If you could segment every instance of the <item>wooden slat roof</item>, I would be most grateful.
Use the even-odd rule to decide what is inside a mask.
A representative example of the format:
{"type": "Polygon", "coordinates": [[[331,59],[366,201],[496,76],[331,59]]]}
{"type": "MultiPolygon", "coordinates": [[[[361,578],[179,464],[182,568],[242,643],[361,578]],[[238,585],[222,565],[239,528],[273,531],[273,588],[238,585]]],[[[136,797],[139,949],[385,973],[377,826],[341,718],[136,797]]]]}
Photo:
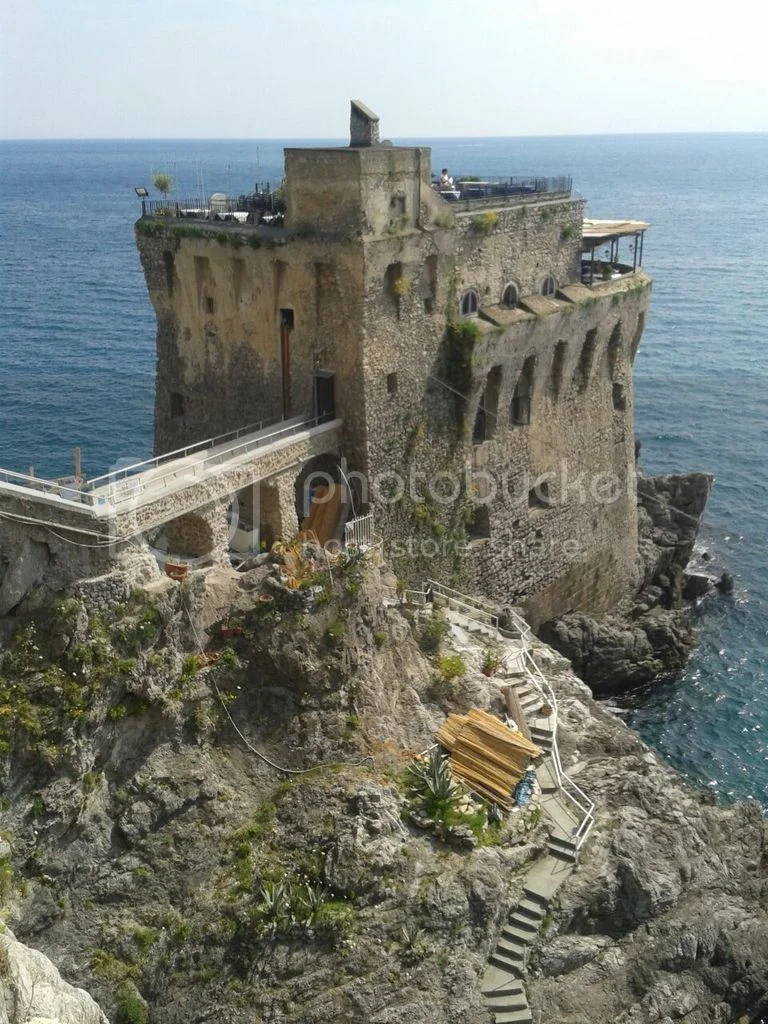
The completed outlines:
{"type": "Polygon", "coordinates": [[[585,218],[583,222],[582,235],[584,240],[592,241],[597,245],[615,238],[630,236],[648,229],[650,224],[642,221],[624,220],[589,219],[585,218]]]}

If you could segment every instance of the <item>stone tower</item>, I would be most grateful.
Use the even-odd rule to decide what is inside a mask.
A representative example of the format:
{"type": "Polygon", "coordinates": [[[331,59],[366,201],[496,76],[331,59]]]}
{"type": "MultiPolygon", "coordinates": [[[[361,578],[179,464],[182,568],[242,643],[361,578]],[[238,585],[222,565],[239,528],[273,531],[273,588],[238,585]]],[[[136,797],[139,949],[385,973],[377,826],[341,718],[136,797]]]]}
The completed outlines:
{"type": "Polygon", "coordinates": [[[158,451],[258,422],[316,414],[328,402],[343,423],[342,466],[355,477],[358,505],[374,508],[389,560],[400,575],[418,581],[433,575],[506,603],[522,603],[535,622],[578,608],[597,612],[611,606],[634,586],[637,539],[631,368],[646,316],[651,282],[636,265],[619,265],[615,247],[623,234],[641,238],[640,226],[605,226],[602,237],[584,230],[583,201],[572,197],[568,179],[473,183],[441,193],[433,186],[430,149],[380,144],[377,116],[356,100],[352,105],[350,146],[285,150],[285,222],[280,226],[253,211],[228,222],[147,215],[137,224],[137,241],[157,321],[156,447],[158,451]],[[581,257],[609,244],[612,258],[584,276],[581,257]]]}

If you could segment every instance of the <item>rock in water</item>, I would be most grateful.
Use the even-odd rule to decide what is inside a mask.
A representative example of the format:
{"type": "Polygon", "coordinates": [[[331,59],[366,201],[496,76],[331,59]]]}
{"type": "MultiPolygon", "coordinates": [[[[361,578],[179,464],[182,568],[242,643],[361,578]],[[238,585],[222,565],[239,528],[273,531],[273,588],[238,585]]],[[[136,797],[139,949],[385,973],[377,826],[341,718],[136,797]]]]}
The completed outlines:
{"type": "Polygon", "coordinates": [[[539,631],[540,636],[571,662],[575,670],[596,693],[616,692],[649,681],[659,674],[679,670],[686,662],[694,643],[694,633],[684,603],[707,591],[708,579],[685,573],[694,545],[713,479],[711,474],[692,473],[652,477],[637,475],[639,579],[636,596],[613,614],[593,617],[571,614],[544,624],[539,631]]]}
{"type": "Polygon", "coordinates": [[[109,1024],[106,1017],[88,993],[65,982],[52,962],[41,953],[18,942],[10,931],[6,930],[0,936],[0,1024],[109,1024]]]}
{"type": "Polygon", "coordinates": [[[729,572],[723,572],[720,578],[715,585],[720,592],[724,594],[732,594],[734,587],[734,578],[729,572]]]}

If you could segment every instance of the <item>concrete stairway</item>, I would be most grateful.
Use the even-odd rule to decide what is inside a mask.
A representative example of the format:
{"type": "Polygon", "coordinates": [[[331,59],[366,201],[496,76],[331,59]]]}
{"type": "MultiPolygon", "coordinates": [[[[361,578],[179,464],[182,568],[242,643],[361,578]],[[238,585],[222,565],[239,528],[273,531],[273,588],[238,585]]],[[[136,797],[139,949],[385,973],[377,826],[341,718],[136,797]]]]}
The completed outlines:
{"type": "MultiPolygon", "coordinates": [[[[528,949],[535,939],[544,919],[551,894],[559,884],[559,880],[548,883],[544,879],[544,884],[536,887],[532,884],[524,889],[524,896],[508,917],[490,961],[483,982],[483,991],[486,1007],[493,1013],[495,1024],[526,1024],[533,1021],[524,986],[525,962],[528,949]]],[[[553,872],[550,878],[557,879],[553,872]]]]}
{"type": "MultiPolygon", "coordinates": [[[[527,955],[539,932],[554,894],[570,874],[577,860],[578,851],[575,838],[580,823],[567,803],[552,755],[557,725],[556,714],[542,716],[540,712],[545,700],[541,689],[531,679],[528,662],[531,656],[524,642],[505,637],[502,642],[503,658],[497,682],[513,686],[526,719],[532,740],[544,754],[536,769],[541,808],[551,828],[545,856],[534,863],[526,877],[523,897],[509,915],[489,960],[482,984],[485,1003],[496,1024],[532,1024],[532,1015],[527,998],[525,984],[527,955]]],[[[500,636],[496,630],[481,622],[471,621],[448,606],[444,613],[450,623],[454,646],[462,652],[479,659],[490,637],[498,643],[500,636]]]]}

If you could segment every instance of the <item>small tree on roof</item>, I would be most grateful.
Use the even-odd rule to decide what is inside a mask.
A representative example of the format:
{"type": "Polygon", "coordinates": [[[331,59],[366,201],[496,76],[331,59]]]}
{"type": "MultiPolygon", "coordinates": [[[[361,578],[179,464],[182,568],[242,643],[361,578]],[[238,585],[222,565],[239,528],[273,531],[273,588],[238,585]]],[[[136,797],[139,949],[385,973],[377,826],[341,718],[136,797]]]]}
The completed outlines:
{"type": "Polygon", "coordinates": [[[156,190],[166,196],[172,189],[173,181],[171,175],[164,172],[159,172],[152,175],[152,183],[156,190]]]}

